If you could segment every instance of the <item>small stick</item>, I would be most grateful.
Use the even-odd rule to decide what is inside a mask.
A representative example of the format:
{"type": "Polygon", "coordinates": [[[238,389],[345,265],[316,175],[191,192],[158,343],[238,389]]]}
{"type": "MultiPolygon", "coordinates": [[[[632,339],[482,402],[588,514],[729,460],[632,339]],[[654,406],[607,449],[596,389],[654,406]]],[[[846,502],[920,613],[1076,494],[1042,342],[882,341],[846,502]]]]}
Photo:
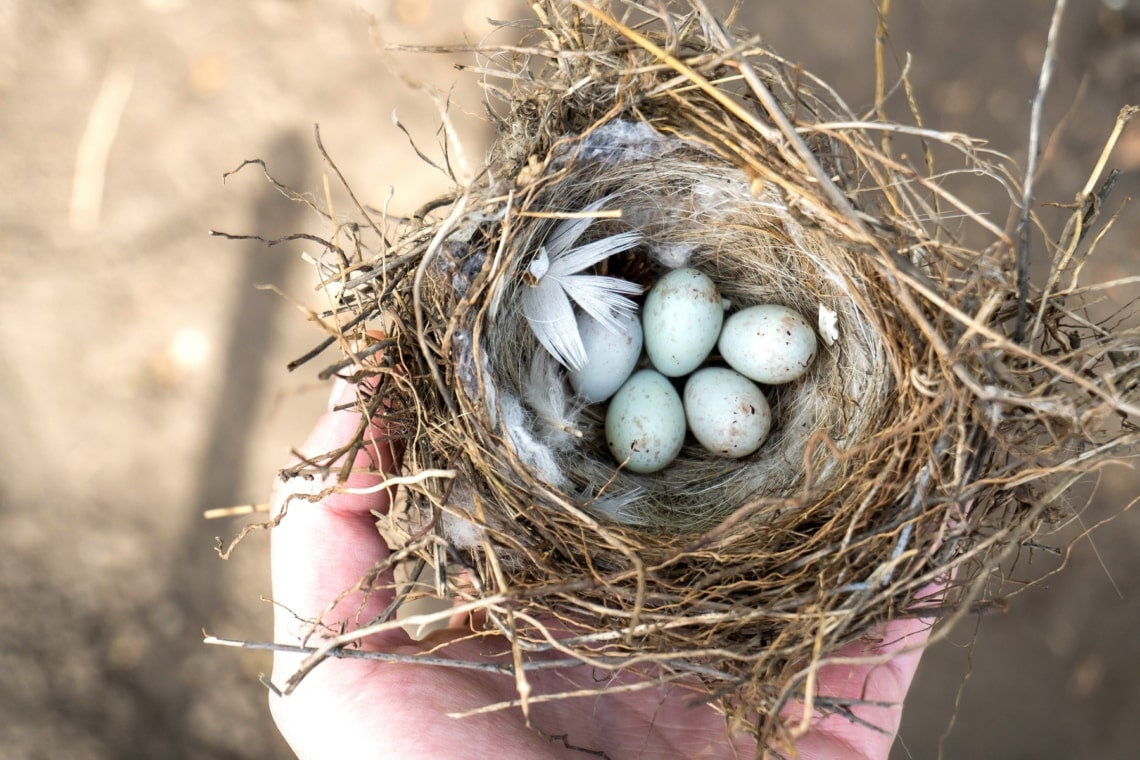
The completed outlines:
{"type": "MultiPolygon", "coordinates": [[[[880,122],[887,122],[885,107],[886,90],[885,81],[885,66],[884,55],[888,32],[887,18],[890,12],[891,0],[885,0],[878,9],[874,49],[876,77],[875,82],[875,113],[880,122]]],[[[884,154],[890,155],[890,132],[881,135],[881,149],[884,154]]]]}
{"type": "Polygon", "coordinates": [[[1042,114],[1044,100],[1052,77],[1061,22],[1067,0],[1056,0],[1047,38],[1046,49],[1032,106],[1026,174],[1021,201],[1021,212],[1018,229],[1017,268],[1018,312],[1014,340],[1021,344],[1025,338],[1025,325],[1028,311],[1030,224],[1032,213],[1033,189],[1040,151],[1042,114]]]}
{"type": "Polygon", "coordinates": [[[382,340],[355,354],[351,354],[342,360],[322,370],[318,375],[319,380],[327,380],[341,370],[350,366],[362,363],[364,359],[374,355],[391,346],[396,344],[396,340],[382,340]]]}
{"type": "Polygon", "coordinates": [[[580,219],[584,218],[597,219],[607,218],[614,219],[622,218],[622,209],[613,209],[611,210],[602,210],[586,212],[540,211],[516,211],[516,216],[521,217],[551,219],[580,219]]]}
{"type": "MultiPolygon", "coordinates": [[[[492,713],[515,708],[521,708],[523,703],[521,699],[512,699],[462,711],[455,711],[446,713],[446,717],[460,719],[492,713]]],[[[598,692],[597,688],[584,688],[575,690],[529,696],[528,700],[530,704],[545,703],[574,698],[598,698],[598,692]]],[[[621,693],[633,693],[655,688],[660,688],[661,684],[656,679],[607,687],[605,694],[610,696],[621,693]]]]}
{"type": "Polygon", "coordinates": [[[331,251],[335,251],[348,266],[348,258],[346,253],[333,242],[312,234],[304,233],[295,233],[272,239],[268,239],[258,235],[234,234],[209,229],[208,234],[214,237],[219,237],[229,240],[239,241],[246,240],[255,240],[264,244],[268,247],[273,247],[282,243],[299,240],[306,240],[320,244],[331,251]]]}
{"type": "Polygon", "coordinates": [[[455,202],[449,215],[440,226],[431,241],[417,268],[413,281],[413,306],[416,323],[416,332],[422,356],[427,364],[438,389],[451,415],[458,416],[458,411],[449,389],[444,381],[442,373],[426,341],[426,331],[423,300],[423,283],[428,267],[448,236],[458,225],[466,210],[468,196],[465,192],[455,202]]]}
{"type": "MultiPolygon", "coordinates": [[[[484,662],[474,662],[422,655],[407,655],[367,650],[337,648],[323,652],[327,656],[336,659],[356,659],[413,664],[418,664],[498,673],[504,675],[512,675],[513,667],[509,665],[500,665],[484,662]]],[[[228,639],[204,635],[203,644],[255,650],[310,655],[319,652],[316,647],[283,644],[271,642],[258,642],[228,639]]],[[[576,660],[573,665],[581,665],[576,660]]]]}
{"type": "Polygon", "coordinates": [[[1098,160],[1097,164],[1080,194],[1082,198],[1089,196],[1093,193],[1097,180],[1104,169],[1111,153],[1115,147],[1125,127],[1133,117],[1140,113],[1140,106],[1125,106],[1120,110],[1112,131],[1098,160]]]}
{"type": "MultiPolygon", "coordinates": [[[[317,356],[336,342],[339,336],[330,336],[321,341],[317,346],[298,358],[290,362],[287,366],[287,370],[291,372],[317,356]]],[[[354,327],[373,315],[373,311],[364,311],[354,317],[340,327],[341,333],[354,327]]]]}
{"type": "Polygon", "coordinates": [[[382,482],[372,486],[357,488],[343,487],[340,492],[353,495],[365,495],[377,493],[401,485],[414,485],[431,478],[438,478],[451,479],[458,476],[458,472],[454,470],[429,469],[410,476],[398,476],[386,479],[382,482]]]}
{"type": "Polygon", "coordinates": [[[293,190],[275,178],[270,172],[264,160],[260,159],[247,159],[233,169],[224,173],[222,177],[223,185],[232,176],[240,172],[248,165],[256,165],[260,167],[265,179],[286,198],[295,202],[303,203],[320,216],[327,217],[327,212],[300,193],[293,190]]]}
{"type": "Polygon", "coordinates": [[[358,200],[345,178],[324,148],[321,138],[318,124],[314,124],[314,136],[317,147],[322,156],[336,175],[342,186],[346,191],[357,209],[387,248],[390,244],[388,240],[364,207],[358,200]]]}
{"type": "Polygon", "coordinates": [[[270,509],[270,505],[266,503],[259,503],[209,509],[203,512],[204,519],[210,520],[214,519],[237,516],[242,516],[259,512],[268,512],[270,509]]]}

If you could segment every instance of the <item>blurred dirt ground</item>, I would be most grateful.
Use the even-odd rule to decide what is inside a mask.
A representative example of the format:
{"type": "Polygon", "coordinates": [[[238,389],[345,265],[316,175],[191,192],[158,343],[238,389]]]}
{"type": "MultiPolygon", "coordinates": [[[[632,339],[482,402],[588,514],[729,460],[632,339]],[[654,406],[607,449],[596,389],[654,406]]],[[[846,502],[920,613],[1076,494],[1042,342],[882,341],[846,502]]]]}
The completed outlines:
{"type": "MultiPolygon", "coordinates": [[[[411,209],[447,186],[414,153],[392,122],[393,108],[429,153],[437,143],[435,107],[387,67],[453,91],[476,162],[488,140],[475,77],[454,72],[445,58],[382,56],[376,42],[476,42],[488,32],[484,17],[508,18],[523,12],[523,3],[448,0],[252,0],[242,3],[195,3],[188,0],[0,0],[0,278],[0,758],[289,758],[270,721],[257,674],[269,667],[266,655],[203,647],[200,633],[258,639],[269,636],[267,540],[257,533],[226,563],[213,553],[214,536],[231,537],[244,520],[203,521],[206,508],[261,501],[289,446],[301,441],[326,392],[309,370],[288,375],[284,365],[311,346],[318,333],[285,300],[255,286],[274,285],[299,298],[310,298],[314,279],[299,257],[305,246],[224,242],[206,235],[209,228],[272,235],[322,229],[319,220],[268,187],[255,166],[222,183],[222,174],[248,158],[264,158],[281,181],[323,199],[322,166],[312,138],[313,123],[363,202],[381,207],[394,184],[393,209],[411,209]]],[[[1133,758],[1140,743],[1140,552],[1140,514],[1131,511],[1087,540],[1077,542],[1065,572],[1015,598],[1006,614],[968,622],[924,658],[893,758],[935,758],[942,734],[945,758],[1133,758]]],[[[898,55],[913,54],[911,73],[927,125],[988,138],[995,149],[1024,157],[1029,108],[1052,5],[1046,0],[895,0],[891,26],[898,55]]],[[[1057,78],[1046,112],[1049,130],[1062,123],[1046,154],[1039,199],[1071,199],[1084,180],[1121,104],[1140,102],[1140,4],[1135,0],[1071,0],[1057,78]]],[[[858,111],[871,104],[874,5],[843,0],[746,2],[746,22],[782,53],[827,79],[858,111]]],[[[1140,265],[1140,212],[1130,208],[1105,244],[1092,278],[1125,277],[1140,265]]],[[[1140,492],[1135,474],[1117,470],[1099,479],[1085,525],[1117,512],[1140,492]]],[[[1140,192],[1140,129],[1132,128],[1111,161],[1125,173],[1113,202],[1140,192]]],[[[1014,572],[1025,580],[1057,567],[1057,559],[1040,553],[1014,572]]],[[[973,201],[1003,214],[998,197],[973,201]]],[[[1073,527],[1055,540],[1061,546],[1080,532],[1073,527]]]]}

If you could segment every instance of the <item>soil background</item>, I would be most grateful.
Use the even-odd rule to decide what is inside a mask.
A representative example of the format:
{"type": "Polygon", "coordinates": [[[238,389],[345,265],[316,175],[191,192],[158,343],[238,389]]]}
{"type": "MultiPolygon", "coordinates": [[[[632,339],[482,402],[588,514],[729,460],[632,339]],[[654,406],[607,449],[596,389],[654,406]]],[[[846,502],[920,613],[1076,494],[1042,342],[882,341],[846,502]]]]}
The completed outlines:
{"type": "MultiPolygon", "coordinates": [[[[452,91],[471,159],[478,163],[490,138],[476,76],[453,71],[448,58],[383,54],[377,42],[477,42],[490,31],[484,19],[523,15],[525,5],[507,0],[250,0],[238,3],[149,0],[0,0],[0,416],[0,758],[290,758],[270,721],[258,673],[269,669],[267,655],[202,646],[202,632],[253,640],[270,636],[266,535],[255,534],[225,563],[213,551],[216,536],[231,538],[249,518],[206,522],[203,509],[263,501],[276,469],[322,407],[327,390],[309,367],[290,375],[284,366],[318,340],[317,329],[266,284],[312,302],[315,277],[299,256],[307,246],[225,242],[207,235],[209,229],[274,236],[301,230],[322,233],[321,220],[268,187],[256,166],[222,181],[244,159],[263,158],[282,181],[323,201],[325,195],[313,124],[363,203],[394,210],[410,210],[446,188],[444,178],[420,162],[392,119],[394,111],[428,154],[439,155],[435,107],[412,80],[452,91]]],[[[1085,539],[1076,523],[1048,540],[1057,547],[1075,542],[1064,571],[1014,597],[1007,613],[969,621],[926,653],[892,758],[1025,758],[1133,758],[1140,743],[1140,514],[1132,510],[1085,539]]],[[[972,133],[1024,162],[1029,110],[1052,8],[1047,0],[894,0],[893,49],[909,68],[927,127],[972,133]]],[[[1135,0],[1071,0],[1045,123],[1050,140],[1037,198],[1069,201],[1084,183],[1121,104],[1140,103],[1140,4],[1135,0]]],[[[870,0],[746,1],[743,21],[778,51],[821,75],[859,112],[872,104],[875,7],[870,0]]],[[[1121,468],[1093,477],[1073,501],[1087,527],[1119,512],[1140,492],[1136,473],[1121,468]]],[[[1129,207],[1088,273],[1088,280],[1134,275],[1140,262],[1140,212],[1129,207]]],[[[1140,191],[1140,128],[1132,127],[1111,160],[1124,174],[1110,206],[1140,191]]],[[[1036,578],[1060,566],[1061,559],[1039,551],[1011,571],[1018,581],[1036,578]]],[[[967,199],[1003,220],[1008,201],[980,196],[967,199]]],[[[344,211],[349,203],[333,182],[333,201],[344,211]]],[[[1119,306],[1136,293],[1112,292],[1119,306]]]]}

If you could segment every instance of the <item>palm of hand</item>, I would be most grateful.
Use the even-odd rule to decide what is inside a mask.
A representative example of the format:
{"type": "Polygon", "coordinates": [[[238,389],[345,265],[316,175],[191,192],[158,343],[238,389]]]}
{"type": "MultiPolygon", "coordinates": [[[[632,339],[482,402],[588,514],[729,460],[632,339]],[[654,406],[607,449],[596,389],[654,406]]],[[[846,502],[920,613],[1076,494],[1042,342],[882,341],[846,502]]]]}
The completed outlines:
{"type": "MultiPolygon", "coordinates": [[[[457,719],[449,715],[517,698],[515,678],[497,673],[373,661],[329,659],[313,670],[289,697],[271,696],[271,711],[283,735],[301,758],[340,756],[398,758],[546,758],[603,756],[616,760],[628,758],[725,758],[753,756],[756,743],[744,735],[730,736],[722,716],[710,706],[689,706],[694,692],[679,685],[657,685],[630,691],[609,690],[602,694],[530,704],[531,729],[516,707],[457,719]]],[[[343,590],[352,587],[389,552],[374,526],[372,511],[387,509],[384,494],[361,496],[338,494],[314,505],[296,501],[273,533],[272,561],[277,642],[293,644],[306,629],[297,616],[315,617],[343,590]]],[[[912,648],[921,638],[922,622],[894,622],[884,631],[881,663],[825,667],[819,673],[819,693],[889,703],[894,706],[859,708],[859,717],[879,730],[836,716],[815,720],[794,748],[799,758],[887,758],[901,712],[901,703],[920,657],[912,648]],[[908,647],[892,659],[888,649],[908,647]]],[[[531,672],[532,696],[599,687],[599,674],[587,667],[531,672]]],[[[307,453],[333,450],[350,436],[357,423],[356,415],[340,412],[323,416],[306,446],[307,453]]],[[[498,639],[462,639],[446,644],[445,657],[503,662],[504,646],[498,639]]],[[[323,617],[327,621],[372,619],[391,599],[375,592],[361,604],[360,596],[345,599],[323,617]]],[[[368,638],[365,648],[412,655],[440,646],[441,640],[414,644],[396,630],[368,638]]],[[[281,684],[298,668],[299,656],[277,653],[273,680],[281,684]]],[[[844,655],[868,655],[871,646],[856,646],[844,655]]],[[[278,508],[288,493],[276,496],[278,508]]]]}

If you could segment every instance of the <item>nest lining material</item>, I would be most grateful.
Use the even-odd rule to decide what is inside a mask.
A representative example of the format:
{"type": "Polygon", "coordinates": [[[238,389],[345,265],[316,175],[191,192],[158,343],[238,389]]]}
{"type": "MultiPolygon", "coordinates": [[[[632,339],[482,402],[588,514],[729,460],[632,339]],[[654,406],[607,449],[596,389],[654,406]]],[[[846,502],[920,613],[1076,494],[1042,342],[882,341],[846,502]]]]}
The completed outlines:
{"type": "MultiPolygon", "coordinates": [[[[561,176],[535,196],[528,208],[571,213],[603,196],[608,207],[621,212],[620,221],[596,220],[590,227],[599,236],[610,228],[639,230],[643,241],[637,250],[610,265],[652,282],[662,271],[687,265],[708,273],[735,309],[759,303],[782,303],[810,316],[828,312],[838,317],[839,338],[824,346],[808,377],[790,387],[770,390],[778,427],[756,455],[733,462],[705,453],[696,443],[688,444],[676,463],[649,477],[618,471],[603,444],[603,404],[582,404],[568,387],[562,368],[538,343],[517,309],[520,289],[529,287],[520,270],[555,223],[532,224],[512,238],[510,264],[482,297],[490,301],[480,353],[483,373],[477,376],[471,329],[463,329],[453,361],[461,390],[485,427],[468,432],[506,437],[524,465],[552,488],[572,495],[582,508],[609,519],[677,533],[715,525],[748,501],[777,496],[771,508],[784,509],[783,495],[802,490],[821,492],[843,475],[837,455],[852,441],[865,441],[890,426],[890,414],[900,408],[890,403],[901,380],[890,376],[877,316],[863,286],[870,272],[859,270],[859,260],[814,230],[805,229],[771,189],[755,194],[743,172],[699,146],[657,134],[644,122],[615,121],[601,126],[580,141],[569,143],[552,159],[549,171],[561,176]]],[[[459,262],[450,262],[443,272],[454,271],[459,262]]]]}
{"type": "MultiPolygon", "coordinates": [[[[1009,165],[965,138],[884,122],[859,122],[824,83],[795,72],[770,51],[737,46],[699,2],[636,26],[617,19],[625,4],[539,2],[535,44],[498,50],[513,83],[489,170],[449,199],[339,255],[337,281],[353,280],[325,320],[339,338],[364,350],[350,356],[366,416],[379,416],[402,452],[404,507],[380,522],[398,557],[414,556],[438,570],[438,594],[468,601],[521,652],[557,650],[614,670],[635,669],[665,680],[698,678],[734,719],[767,741],[787,700],[801,696],[808,665],[893,617],[931,612],[921,595],[958,573],[939,609],[961,612],[984,600],[998,563],[1062,513],[1049,509],[1079,473],[1132,449],[1137,438],[1129,424],[1106,430],[1101,421],[1136,414],[1137,329],[1097,325],[1083,310],[1078,270],[1092,248],[1081,231],[1098,199],[1088,193],[1059,241],[1050,279],[1020,301],[1014,240],[939,186],[892,156],[882,132],[922,137],[924,148],[943,146],[970,171],[1017,194],[1009,165]],[[771,393],[776,430],[760,451],[743,461],[718,459],[688,444],[677,462],[656,475],[639,476],[618,470],[602,442],[600,408],[575,401],[559,366],[540,347],[517,306],[535,250],[565,217],[604,197],[622,215],[595,219],[588,236],[638,230],[643,242],[601,268],[644,285],[669,268],[688,264],[709,274],[734,307],[781,302],[809,317],[834,315],[838,329],[804,379],[771,393]],[[981,246],[962,243],[965,224],[989,238],[981,246]],[[383,316],[382,354],[374,350],[376,322],[383,316]],[[557,641],[542,620],[559,620],[557,641]]],[[[335,462],[344,448],[288,472],[335,462]]]]}

